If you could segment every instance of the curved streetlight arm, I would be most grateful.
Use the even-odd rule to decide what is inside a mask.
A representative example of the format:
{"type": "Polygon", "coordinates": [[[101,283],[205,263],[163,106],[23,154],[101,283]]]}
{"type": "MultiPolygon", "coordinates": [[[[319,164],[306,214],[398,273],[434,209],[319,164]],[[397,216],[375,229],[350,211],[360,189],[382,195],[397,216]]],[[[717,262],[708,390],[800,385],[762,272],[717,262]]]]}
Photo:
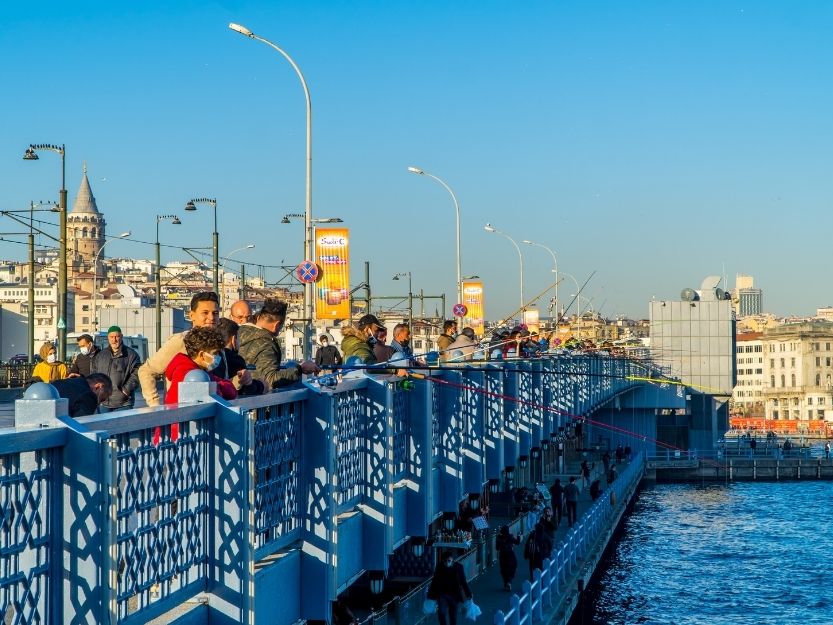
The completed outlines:
{"type": "Polygon", "coordinates": [[[458,304],[463,302],[462,290],[461,265],[461,234],[460,211],[460,206],[455,194],[449,185],[439,177],[416,167],[408,167],[409,172],[430,177],[443,186],[451,196],[455,207],[456,217],[456,244],[457,274],[456,278],[457,282],[457,292],[458,304]]]}
{"type": "Polygon", "coordinates": [[[520,310],[522,314],[526,307],[525,305],[524,290],[524,267],[522,251],[516,241],[510,236],[504,232],[487,223],[485,227],[486,231],[502,235],[510,241],[515,247],[519,255],[520,271],[520,293],[521,299],[520,310]]]}
{"type": "Polygon", "coordinates": [[[556,254],[554,250],[547,246],[540,243],[535,242],[528,240],[521,241],[525,244],[533,246],[540,247],[548,251],[552,257],[554,265],[554,270],[556,282],[555,285],[555,297],[556,305],[560,304],[560,301],[558,297],[558,288],[559,276],[557,260],[556,254]]]}
{"type": "MultiPolygon", "coordinates": [[[[234,31],[263,43],[275,50],[289,62],[300,80],[304,92],[306,103],[306,192],[305,215],[305,241],[304,250],[305,260],[311,259],[312,243],[312,143],[311,137],[312,115],[311,98],[307,83],[299,67],[289,54],[272,42],[255,34],[247,28],[238,24],[230,23],[229,28],[234,31]]],[[[309,358],[311,354],[312,301],[313,289],[312,283],[304,283],[304,317],[305,315],[303,353],[305,358],[309,358]]]]}

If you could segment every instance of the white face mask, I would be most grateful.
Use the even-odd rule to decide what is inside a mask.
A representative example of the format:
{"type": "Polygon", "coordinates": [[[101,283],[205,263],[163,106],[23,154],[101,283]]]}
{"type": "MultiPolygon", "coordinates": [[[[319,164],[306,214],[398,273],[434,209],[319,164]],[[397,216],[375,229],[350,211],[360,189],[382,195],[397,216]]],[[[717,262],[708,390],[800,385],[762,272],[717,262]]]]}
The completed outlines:
{"type": "Polygon", "coordinates": [[[47,363],[51,363],[49,364],[55,363],[57,359],[56,354],[52,353],[47,356],[47,363]]]}
{"type": "Polygon", "coordinates": [[[87,346],[80,348],[80,353],[85,356],[89,354],[90,350],[91,349],[87,346]]]}

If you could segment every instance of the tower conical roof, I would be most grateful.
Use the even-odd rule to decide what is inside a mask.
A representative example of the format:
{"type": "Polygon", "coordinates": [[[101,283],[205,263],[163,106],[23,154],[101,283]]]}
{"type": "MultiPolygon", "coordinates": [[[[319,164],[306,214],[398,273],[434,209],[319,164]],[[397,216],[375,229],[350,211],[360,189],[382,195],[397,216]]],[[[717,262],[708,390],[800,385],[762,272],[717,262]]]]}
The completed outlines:
{"type": "Polygon", "coordinates": [[[82,179],[71,213],[76,214],[80,213],[99,214],[95,199],[92,193],[87,174],[86,162],[83,167],[83,174],[82,179]]]}

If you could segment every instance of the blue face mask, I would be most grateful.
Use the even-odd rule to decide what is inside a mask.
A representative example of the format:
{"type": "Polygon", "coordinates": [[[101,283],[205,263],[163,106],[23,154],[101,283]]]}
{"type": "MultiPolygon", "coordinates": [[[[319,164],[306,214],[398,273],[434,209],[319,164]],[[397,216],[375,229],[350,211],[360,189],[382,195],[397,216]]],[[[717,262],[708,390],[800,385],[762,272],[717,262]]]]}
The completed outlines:
{"type": "Polygon", "coordinates": [[[219,354],[215,354],[212,359],[212,360],[207,369],[209,371],[211,371],[217,368],[221,363],[221,357],[219,354]]]}
{"type": "Polygon", "coordinates": [[[446,566],[450,568],[451,567],[453,566],[453,560],[447,560],[445,564],[446,564],[446,566]]]}

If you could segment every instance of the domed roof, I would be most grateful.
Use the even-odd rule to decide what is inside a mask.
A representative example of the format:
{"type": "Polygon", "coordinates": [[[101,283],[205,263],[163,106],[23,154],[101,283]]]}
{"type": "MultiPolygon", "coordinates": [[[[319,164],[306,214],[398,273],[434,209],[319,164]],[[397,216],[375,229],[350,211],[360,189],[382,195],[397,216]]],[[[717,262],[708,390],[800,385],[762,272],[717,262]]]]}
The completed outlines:
{"type": "Polygon", "coordinates": [[[99,215],[99,213],[94,196],[93,196],[87,174],[86,162],[84,163],[82,180],[72,209],[70,214],[76,214],[83,213],[99,215]]]}

